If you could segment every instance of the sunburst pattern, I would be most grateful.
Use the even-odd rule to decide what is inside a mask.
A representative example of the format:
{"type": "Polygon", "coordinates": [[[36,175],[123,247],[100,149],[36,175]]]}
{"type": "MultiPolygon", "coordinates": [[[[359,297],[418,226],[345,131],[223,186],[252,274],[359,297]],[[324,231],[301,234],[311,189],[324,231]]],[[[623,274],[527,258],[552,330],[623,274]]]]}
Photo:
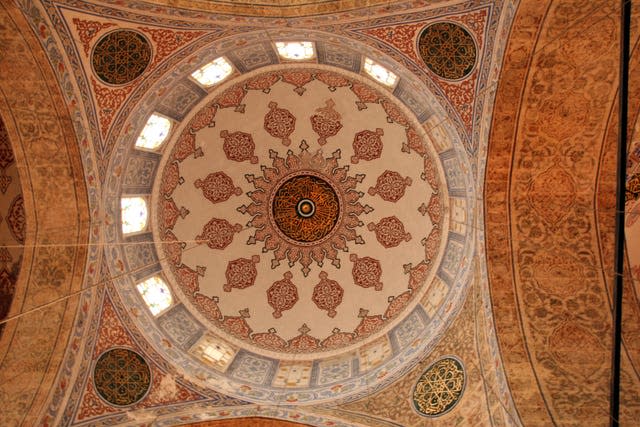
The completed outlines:
{"type": "MultiPolygon", "coordinates": [[[[373,210],[370,206],[361,204],[358,200],[363,196],[362,192],[356,190],[358,183],[362,182],[363,175],[348,176],[348,167],[339,167],[340,150],[337,150],[325,159],[319,150],[313,154],[308,152],[308,145],[303,141],[300,145],[300,154],[295,154],[289,149],[286,158],[280,157],[276,151],[270,150],[271,167],[262,166],[263,176],[247,175],[247,180],[257,189],[248,194],[253,203],[239,207],[239,211],[254,217],[248,224],[256,230],[249,240],[249,245],[264,241],[263,252],[273,252],[272,267],[280,265],[281,261],[286,260],[291,267],[298,263],[302,266],[301,270],[306,277],[313,262],[321,267],[327,258],[335,267],[340,267],[339,251],[349,251],[347,243],[351,241],[357,244],[363,244],[364,240],[355,230],[364,224],[358,217],[373,210]],[[272,206],[273,200],[281,196],[282,188],[289,183],[291,179],[299,176],[304,177],[311,176],[316,178],[314,182],[320,187],[319,181],[326,183],[333,190],[316,191],[309,185],[299,186],[296,190],[299,194],[287,194],[286,199],[292,199],[291,213],[289,222],[272,206]],[[296,215],[295,209],[299,203],[309,199],[316,211],[311,217],[306,218],[302,215],[296,215]],[[292,234],[287,231],[297,227],[298,232],[292,234]],[[327,195],[335,195],[336,200],[327,195]],[[308,221],[309,227],[304,226],[308,221]]],[[[287,208],[286,200],[282,204],[287,208]]]]}

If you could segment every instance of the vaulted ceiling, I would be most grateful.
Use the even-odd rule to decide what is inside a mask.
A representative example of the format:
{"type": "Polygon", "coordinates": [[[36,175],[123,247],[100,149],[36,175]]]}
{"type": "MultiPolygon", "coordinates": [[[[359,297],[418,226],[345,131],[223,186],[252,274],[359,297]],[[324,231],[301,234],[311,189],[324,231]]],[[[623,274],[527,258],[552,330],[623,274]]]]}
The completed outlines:
{"type": "MultiPolygon", "coordinates": [[[[609,423],[618,80],[619,5],[606,1],[557,0],[399,1],[175,1],[17,0],[0,4],[0,274],[0,420],[3,425],[309,425],[326,426],[521,425],[605,425],[609,423]],[[226,60],[230,74],[209,85],[195,78],[194,71],[219,58],[226,60]],[[312,56],[301,59],[281,57],[276,42],[311,42],[312,56]],[[153,121],[167,126],[157,147],[138,138],[147,131],[153,121]],[[146,207],[137,230],[122,206],[130,201],[146,207]]],[[[626,260],[622,366],[621,425],[632,425],[640,416],[640,244],[637,239],[640,202],[640,153],[638,19],[634,17],[632,28],[626,260]]]]}

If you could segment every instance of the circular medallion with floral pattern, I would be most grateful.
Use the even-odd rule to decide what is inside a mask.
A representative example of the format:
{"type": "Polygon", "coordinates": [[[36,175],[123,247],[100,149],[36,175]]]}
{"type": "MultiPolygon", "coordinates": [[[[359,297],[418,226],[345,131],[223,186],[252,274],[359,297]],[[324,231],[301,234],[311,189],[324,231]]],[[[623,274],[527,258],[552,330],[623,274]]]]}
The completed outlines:
{"type": "Polygon", "coordinates": [[[124,348],[113,348],[102,354],[95,363],[94,372],[94,385],[99,395],[108,402],[114,405],[121,406],[131,405],[142,399],[149,389],[151,381],[151,375],[149,367],[144,359],[137,352],[124,348]]]}
{"type": "Polygon", "coordinates": [[[149,42],[143,35],[135,31],[127,30],[117,30],[106,34],[98,41],[93,50],[91,58],[94,71],[101,81],[114,85],[122,85],[130,82],[134,80],[142,74],[150,63],[152,55],[152,50],[149,42]]]}
{"type": "Polygon", "coordinates": [[[450,80],[457,80],[469,76],[476,62],[477,49],[473,38],[465,28],[457,24],[449,22],[439,22],[428,26],[421,33],[418,40],[418,52],[428,68],[439,77],[450,80]]]}

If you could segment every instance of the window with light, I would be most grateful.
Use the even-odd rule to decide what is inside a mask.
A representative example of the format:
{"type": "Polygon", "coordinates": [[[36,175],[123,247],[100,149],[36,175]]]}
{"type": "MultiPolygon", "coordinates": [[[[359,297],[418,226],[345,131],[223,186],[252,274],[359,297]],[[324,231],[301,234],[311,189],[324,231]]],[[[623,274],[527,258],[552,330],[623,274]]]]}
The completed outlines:
{"type": "Polygon", "coordinates": [[[387,69],[381,65],[373,61],[369,58],[365,58],[364,68],[365,72],[369,75],[375,80],[387,86],[391,87],[395,84],[397,80],[397,75],[387,69]]]}
{"type": "Polygon", "coordinates": [[[157,149],[167,138],[171,129],[171,124],[170,120],[157,114],[152,114],[149,118],[138,138],[135,145],[138,148],[143,148],[151,150],[157,149]]]}
{"type": "Polygon", "coordinates": [[[155,316],[171,306],[173,300],[169,289],[165,282],[157,275],[138,284],[137,288],[152,314],[155,316]]]}
{"type": "Polygon", "coordinates": [[[147,204],[144,198],[140,197],[126,197],[121,199],[121,212],[122,230],[123,234],[128,234],[143,231],[147,224],[147,219],[148,215],[147,204]]]}
{"type": "Polygon", "coordinates": [[[224,371],[232,361],[235,352],[230,345],[217,338],[205,333],[190,351],[202,360],[220,371],[224,371]]]}
{"type": "Polygon", "coordinates": [[[231,65],[224,57],[220,57],[196,70],[191,76],[202,85],[206,87],[209,87],[221,82],[227,78],[234,71],[231,65]]]}
{"type": "Polygon", "coordinates": [[[303,41],[301,42],[276,42],[275,44],[279,55],[283,58],[289,60],[304,60],[314,58],[315,55],[313,43],[308,41],[303,41]]]}

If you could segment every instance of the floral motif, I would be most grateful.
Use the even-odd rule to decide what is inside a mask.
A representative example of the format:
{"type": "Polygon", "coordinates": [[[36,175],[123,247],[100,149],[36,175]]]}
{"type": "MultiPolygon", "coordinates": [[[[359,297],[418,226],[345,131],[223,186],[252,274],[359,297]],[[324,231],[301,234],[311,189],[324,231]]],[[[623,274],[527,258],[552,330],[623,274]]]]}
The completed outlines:
{"type": "Polygon", "coordinates": [[[217,112],[217,109],[215,105],[209,105],[197,112],[193,119],[189,123],[189,128],[192,134],[193,133],[197,132],[206,127],[212,127],[216,124],[214,119],[217,112]]]}
{"type": "Polygon", "coordinates": [[[229,245],[232,242],[234,233],[238,233],[242,230],[242,226],[239,224],[233,225],[224,219],[213,218],[205,225],[201,234],[196,237],[197,243],[207,243],[208,247],[212,249],[223,249],[229,245]]]}
{"type": "Polygon", "coordinates": [[[122,406],[137,403],[147,392],[151,383],[151,373],[148,365],[142,356],[131,350],[123,348],[114,348],[103,354],[96,363],[94,370],[94,381],[96,389],[100,396],[111,404],[122,406]]]}
{"type": "Polygon", "coordinates": [[[554,165],[541,173],[533,179],[527,193],[527,196],[536,213],[548,224],[553,227],[567,215],[576,200],[576,188],[574,179],[571,175],[558,165],[554,165]]]}
{"type": "Polygon", "coordinates": [[[174,150],[174,158],[181,162],[190,156],[199,157],[203,154],[200,147],[196,147],[195,142],[195,134],[188,132],[183,132],[180,137],[178,141],[174,150]]]}
{"type": "Polygon", "coordinates": [[[292,276],[291,272],[286,272],[283,279],[275,282],[271,286],[267,291],[267,299],[269,304],[274,310],[272,314],[274,318],[280,318],[282,315],[282,311],[288,310],[292,308],[298,300],[298,294],[296,286],[291,282],[292,276]]]}
{"type": "Polygon", "coordinates": [[[232,179],[223,172],[218,172],[210,173],[204,180],[198,179],[194,182],[196,188],[202,189],[204,196],[213,203],[219,203],[227,200],[234,194],[238,196],[242,194],[242,189],[239,187],[234,187],[232,179]]]}
{"type": "Polygon", "coordinates": [[[442,206],[440,196],[439,194],[433,193],[430,198],[428,206],[426,207],[426,211],[429,215],[431,221],[433,225],[439,224],[442,217],[442,206]]]}
{"type": "Polygon", "coordinates": [[[310,329],[305,323],[297,330],[301,334],[293,338],[288,341],[288,347],[295,350],[299,352],[306,352],[316,350],[319,346],[320,343],[318,339],[309,335],[310,329]]]}
{"type": "Polygon", "coordinates": [[[133,89],[135,85],[131,84],[115,88],[105,86],[92,77],[91,80],[92,87],[94,91],[98,107],[100,127],[102,136],[106,136],[108,129],[115,114],[133,89]]]}
{"type": "Polygon", "coordinates": [[[315,74],[317,80],[322,82],[327,85],[329,90],[333,92],[339,87],[349,86],[350,82],[345,78],[336,74],[328,72],[324,72],[320,71],[315,74]]]}
{"type": "Polygon", "coordinates": [[[607,353],[597,336],[587,329],[583,328],[575,320],[566,320],[554,330],[548,339],[548,350],[557,364],[562,368],[585,379],[589,378],[593,375],[594,367],[601,367],[606,363],[607,357],[607,353]],[[580,343],[580,348],[584,351],[576,352],[567,352],[563,346],[568,342],[575,342],[580,343]],[[571,363],[565,363],[570,359],[578,359],[571,363]]]}
{"type": "Polygon", "coordinates": [[[103,23],[96,21],[90,21],[84,20],[77,18],[73,18],[72,22],[73,22],[75,26],[82,44],[85,55],[88,55],[91,47],[91,42],[96,35],[96,34],[105,29],[116,25],[113,23],[103,23]]]}
{"type": "Polygon", "coordinates": [[[366,30],[366,33],[370,35],[378,38],[398,49],[410,58],[417,62],[419,60],[415,50],[415,44],[416,34],[419,28],[423,26],[422,22],[417,24],[399,25],[379,27],[366,30]]]}
{"type": "Polygon", "coordinates": [[[135,31],[127,30],[116,30],[105,35],[99,40],[94,49],[92,56],[92,66],[94,71],[101,81],[109,84],[120,85],[128,83],[134,80],[143,73],[151,61],[151,46],[145,37],[141,34],[135,31]]]}
{"type": "Polygon", "coordinates": [[[205,316],[208,319],[212,321],[217,321],[222,318],[222,314],[218,306],[219,298],[215,297],[210,298],[197,292],[194,296],[195,301],[202,310],[201,311],[205,316]]]}
{"type": "Polygon", "coordinates": [[[275,102],[270,102],[268,106],[270,110],[265,116],[264,121],[264,129],[273,137],[282,139],[282,144],[286,146],[290,145],[291,141],[289,137],[294,132],[296,119],[288,110],[282,108],[278,108],[278,104],[275,102]]]}
{"type": "Polygon", "coordinates": [[[219,97],[215,99],[215,104],[220,108],[224,108],[235,107],[235,111],[243,112],[246,106],[242,102],[247,93],[244,87],[240,85],[235,85],[225,91],[219,97]]]}
{"type": "Polygon", "coordinates": [[[476,61],[476,48],[474,40],[467,30],[461,26],[450,22],[440,22],[428,26],[420,35],[418,41],[418,50],[421,57],[429,69],[441,78],[455,80],[465,77],[472,71],[476,61]]]}
{"type": "Polygon", "coordinates": [[[260,90],[265,93],[269,93],[272,86],[280,79],[279,75],[275,73],[271,74],[267,73],[268,74],[263,74],[253,78],[246,82],[245,85],[246,88],[252,90],[260,90]]]}
{"type": "Polygon", "coordinates": [[[346,332],[341,332],[340,328],[334,328],[331,335],[325,339],[320,343],[321,347],[327,348],[328,349],[344,347],[350,344],[355,338],[355,334],[346,332]]]}
{"type": "Polygon", "coordinates": [[[378,224],[370,223],[367,226],[368,229],[375,232],[377,240],[386,248],[397,247],[403,240],[408,242],[411,238],[411,234],[405,232],[403,223],[399,219],[394,216],[386,217],[380,220],[378,224]]]}
{"type": "Polygon", "coordinates": [[[361,160],[365,160],[370,161],[380,157],[383,149],[383,144],[380,137],[385,134],[381,128],[377,128],[375,131],[365,130],[359,132],[354,136],[353,146],[354,154],[351,158],[352,163],[357,164],[361,160]]]}
{"type": "Polygon", "coordinates": [[[361,337],[365,337],[377,331],[384,325],[385,321],[381,315],[368,316],[369,311],[365,309],[360,309],[359,318],[361,318],[361,321],[354,331],[357,335],[361,337]]]}
{"type": "Polygon", "coordinates": [[[427,279],[427,275],[430,269],[431,264],[425,261],[421,261],[416,267],[413,267],[411,263],[406,265],[405,266],[405,272],[409,274],[409,284],[408,288],[414,291],[424,284],[425,280],[427,279]]]}
{"type": "Polygon", "coordinates": [[[407,119],[405,116],[396,105],[388,100],[385,99],[380,101],[380,104],[383,108],[387,114],[387,121],[396,123],[406,128],[409,126],[407,119]]]}
{"type": "Polygon", "coordinates": [[[342,127],[341,118],[340,114],[334,109],[336,103],[331,99],[325,100],[325,107],[321,107],[315,110],[319,113],[315,114],[310,118],[313,130],[319,135],[318,142],[321,145],[326,144],[328,137],[334,136],[339,132],[342,127]]]}
{"type": "Polygon", "coordinates": [[[24,243],[26,232],[26,218],[24,208],[24,203],[22,195],[20,193],[13,201],[9,209],[9,212],[6,219],[13,237],[20,243],[24,243]]]}
{"type": "Polygon", "coordinates": [[[418,380],[414,388],[412,399],[414,407],[420,414],[428,416],[439,416],[451,410],[458,402],[463,392],[465,383],[465,374],[463,366],[457,359],[451,358],[444,358],[432,364],[421,376],[418,380]]]}
{"type": "Polygon", "coordinates": [[[140,27],[141,30],[149,34],[155,43],[156,51],[153,63],[154,66],[159,63],[173,52],[188,43],[192,42],[205,33],[205,31],[179,31],[162,28],[158,28],[140,27]]]}
{"type": "Polygon", "coordinates": [[[223,286],[224,292],[230,292],[232,288],[243,289],[254,285],[257,275],[257,271],[255,266],[260,260],[259,256],[255,255],[250,258],[251,259],[243,258],[237,259],[229,262],[225,274],[227,282],[223,286]]]}
{"type": "Polygon", "coordinates": [[[294,70],[292,71],[286,71],[282,73],[282,81],[294,85],[295,87],[294,91],[301,96],[304,94],[305,90],[304,86],[313,80],[313,76],[312,73],[306,70],[294,70]]]}
{"type": "Polygon", "coordinates": [[[352,82],[351,89],[353,92],[360,100],[356,103],[359,110],[367,109],[366,103],[377,103],[380,99],[380,95],[370,87],[359,82],[352,82]]]}
{"type": "Polygon", "coordinates": [[[183,264],[175,270],[177,278],[179,279],[178,282],[185,293],[189,295],[192,295],[199,291],[199,279],[205,275],[206,268],[199,266],[194,270],[183,264]]]}
{"type": "Polygon", "coordinates": [[[168,195],[172,194],[179,184],[180,185],[184,183],[184,179],[180,175],[178,162],[175,161],[168,164],[163,175],[161,183],[161,190],[164,194],[168,195]]]}
{"type": "Polygon", "coordinates": [[[182,250],[186,247],[186,243],[178,240],[174,233],[170,230],[166,230],[164,236],[164,242],[163,246],[169,263],[175,266],[179,266],[181,264],[182,250]]]}
{"type": "Polygon", "coordinates": [[[384,200],[396,203],[404,194],[406,187],[411,185],[412,181],[409,177],[404,178],[397,172],[387,170],[377,178],[376,186],[369,188],[368,193],[373,196],[377,194],[384,200]]]}
{"type": "Polygon", "coordinates": [[[252,340],[256,343],[264,348],[275,350],[279,350],[283,349],[288,345],[287,341],[286,341],[279,336],[275,328],[271,328],[265,333],[256,333],[251,336],[252,340]]]}
{"type": "Polygon", "coordinates": [[[319,276],[321,281],[315,286],[313,291],[312,300],[316,305],[316,306],[322,310],[327,310],[327,315],[330,317],[335,317],[337,313],[335,309],[342,301],[344,291],[340,285],[335,280],[329,280],[326,272],[322,271],[319,276]]]}
{"type": "Polygon", "coordinates": [[[412,292],[408,290],[399,295],[395,297],[391,296],[387,299],[389,304],[386,311],[385,310],[384,317],[387,319],[391,319],[404,310],[412,296],[412,292]]]}
{"type": "Polygon", "coordinates": [[[441,237],[440,228],[434,227],[426,238],[422,239],[421,243],[425,248],[425,260],[430,261],[433,259],[437,252],[438,247],[441,237]]]}
{"type": "Polygon", "coordinates": [[[249,338],[252,332],[251,328],[245,319],[249,317],[249,313],[248,309],[244,309],[239,311],[240,316],[224,316],[221,322],[225,329],[234,335],[241,338],[249,338]]]}
{"type": "Polygon", "coordinates": [[[251,134],[238,131],[231,133],[224,129],[219,135],[224,139],[223,150],[227,158],[236,162],[249,161],[254,164],[258,162],[258,157],[254,155],[255,145],[251,134]]]}
{"type": "Polygon", "coordinates": [[[421,178],[427,181],[430,185],[434,191],[438,191],[438,182],[435,167],[432,160],[430,156],[424,156],[424,169],[421,174],[421,178]]]}
{"type": "Polygon", "coordinates": [[[189,210],[184,207],[178,208],[173,199],[169,198],[170,199],[165,199],[160,202],[161,208],[161,215],[163,223],[165,229],[173,229],[176,223],[178,218],[184,218],[190,213],[189,210]]]}
{"type": "Polygon", "coordinates": [[[421,138],[412,126],[408,126],[405,131],[406,136],[407,140],[402,146],[402,151],[408,153],[412,150],[422,156],[426,156],[427,152],[424,143],[421,138]]]}
{"type": "Polygon", "coordinates": [[[380,280],[382,272],[381,265],[379,261],[370,257],[359,257],[355,254],[351,254],[349,259],[353,262],[352,275],[355,284],[364,288],[374,287],[376,291],[382,290],[383,284],[380,280]]]}

